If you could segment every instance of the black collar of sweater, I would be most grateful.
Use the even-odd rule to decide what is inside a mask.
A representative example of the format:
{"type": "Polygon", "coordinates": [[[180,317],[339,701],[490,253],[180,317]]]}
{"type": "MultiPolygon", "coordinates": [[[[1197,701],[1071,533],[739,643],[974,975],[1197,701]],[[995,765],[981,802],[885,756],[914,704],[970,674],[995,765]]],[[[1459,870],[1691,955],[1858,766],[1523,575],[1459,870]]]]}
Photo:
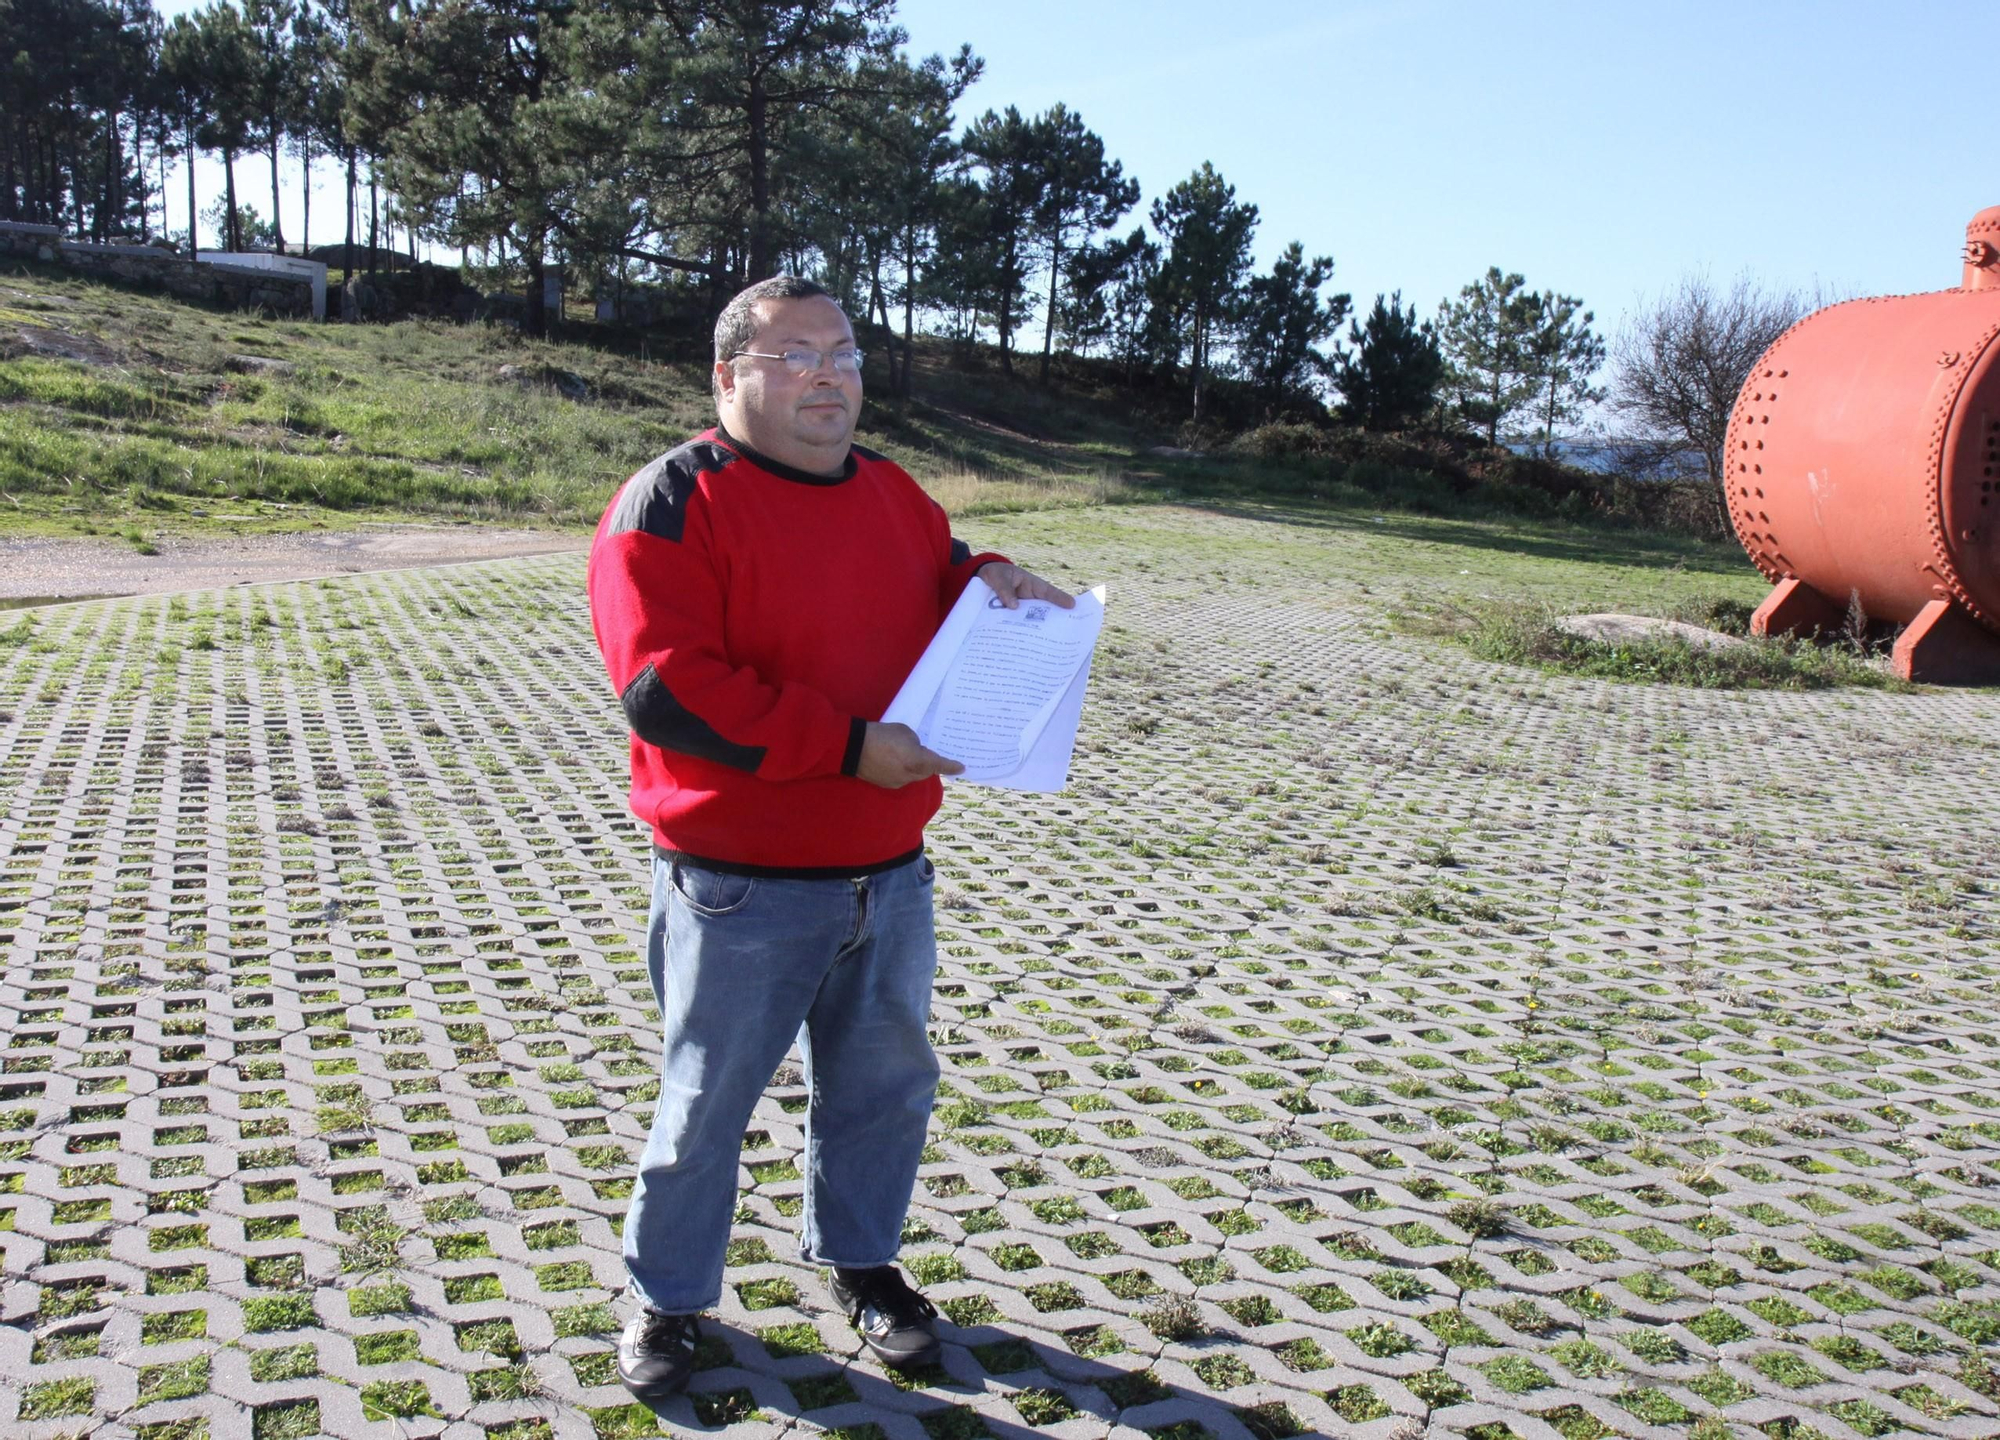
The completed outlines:
{"type": "Polygon", "coordinates": [[[773,476],[794,482],[819,486],[831,486],[843,483],[856,473],[857,460],[852,448],[844,459],[841,471],[838,475],[818,474],[785,464],[764,455],[730,434],[722,424],[718,423],[715,432],[718,439],[744,459],[773,476]]]}

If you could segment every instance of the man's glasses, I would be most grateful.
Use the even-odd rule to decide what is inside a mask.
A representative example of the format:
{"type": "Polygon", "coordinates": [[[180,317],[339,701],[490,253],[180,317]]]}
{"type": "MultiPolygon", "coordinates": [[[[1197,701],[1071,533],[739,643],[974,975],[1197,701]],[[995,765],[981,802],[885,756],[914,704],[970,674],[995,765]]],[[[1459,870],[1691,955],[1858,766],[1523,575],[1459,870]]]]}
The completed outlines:
{"type": "Polygon", "coordinates": [[[824,363],[830,361],[835,370],[859,374],[864,358],[862,350],[854,348],[844,348],[828,352],[815,349],[798,348],[787,350],[780,354],[740,350],[732,354],[731,359],[741,356],[782,361],[790,372],[796,375],[806,375],[818,371],[824,363]]]}

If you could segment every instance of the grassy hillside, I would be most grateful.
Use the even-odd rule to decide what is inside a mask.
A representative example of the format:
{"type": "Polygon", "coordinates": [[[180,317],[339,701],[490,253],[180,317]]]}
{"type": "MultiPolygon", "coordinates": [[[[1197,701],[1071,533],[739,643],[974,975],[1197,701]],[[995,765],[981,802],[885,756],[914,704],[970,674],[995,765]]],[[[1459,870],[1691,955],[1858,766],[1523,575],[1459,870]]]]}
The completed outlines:
{"type": "MultiPolygon", "coordinates": [[[[13,533],[297,524],[304,509],[329,522],[359,514],[412,513],[567,526],[593,523],[612,489],[642,463],[712,421],[706,367],[524,339],[503,328],[411,322],[386,326],[319,325],[227,314],[69,278],[19,270],[0,280],[0,526],[13,533]]],[[[1061,400],[1047,402],[1031,436],[983,412],[975,399],[929,383],[940,395],[899,415],[870,404],[861,439],[903,457],[952,509],[962,512],[1097,501],[1160,477],[1133,458],[1162,438],[1061,400]]]]}
{"type": "MultiPolygon", "coordinates": [[[[712,419],[707,366],[585,344],[532,341],[500,327],[421,322],[352,326],[301,323],[219,312],[26,266],[0,277],[0,534],[118,534],[143,547],[164,533],[326,526],[422,516],[573,528],[591,525],[622,478],[712,419]]],[[[1004,375],[989,349],[962,353],[940,341],[920,347],[915,402],[867,405],[860,438],[902,460],[954,515],[1153,499],[1282,506],[1300,514],[1403,515],[1471,529],[1479,545],[1508,551],[1553,544],[1725,574],[1750,574],[1737,549],[1661,532],[1640,512],[1606,514],[1606,491],[1577,491],[1578,478],[1444,436],[1412,441],[1276,424],[1235,438],[1206,436],[1207,458],[1156,456],[1179,437],[1179,395],[1134,393],[1106,363],[1062,359],[1050,388],[1034,383],[1035,359],[1004,375]]]]}
{"type": "MultiPolygon", "coordinates": [[[[529,341],[504,328],[423,322],[353,326],[258,320],[27,269],[0,278],[0,535],[100,535],[150,551],[162,539],[424,519],[588,529],[626,475],[712,420],[707,366],[592,345],[529,341]]],[[[1007,376],[989,351],[958,352],[941,342],[920,351],[914,403],[867,406],[861,439],[899,458],[955,517],[1166,500],[1295,528],[1369,536],[1404,578],[1382,601],[1403,629],[1462,641],[1487,658],[1604,675],[1705,684],[1875,683],[1864,658],[1766,646],[1725,663],[1683,645],[1619,647],[1579,643],[1553,626],[1558,613],[1607,606],[1737,627],[1766,589],[1739,549],[1658,524],[1660,496],[1644,487],[1605,484],[1451,437],[1375,437],[1298,425],[1266,425],[1233,438],[1209,436],[1207,456],[1152,454],[1178,437],[1177,396],[1136,394],[1102,363],[1066,360],[1048,389],[1034,383],[1032,359],[1007,376]],[[1570,581],[1560,596],[1528,575],[1542,561],[1557,561],[1570,581]]]]}

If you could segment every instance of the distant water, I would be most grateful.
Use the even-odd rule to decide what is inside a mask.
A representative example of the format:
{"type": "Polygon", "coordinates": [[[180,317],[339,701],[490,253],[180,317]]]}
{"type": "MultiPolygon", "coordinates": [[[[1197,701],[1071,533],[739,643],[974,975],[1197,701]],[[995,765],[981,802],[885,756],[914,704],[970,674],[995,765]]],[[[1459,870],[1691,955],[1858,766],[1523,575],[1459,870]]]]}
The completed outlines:
{"type": "MultiPolygon", "coordinates": [[[[1564,463],[1597,474],[1621,473],[1624,467],[1620,464],[1620,442],[1613,440],[1558,440],[1554,444],[1554,457],[1564,463]]],[[[1671,457],[1662,468],[1665,478],[1697,478],[1705,474],[1704,460],[1697,452],[1685,451],[1671,457]]],[[[1541,454],[1542,447],[1539,441],[1502,441],[1507,448],[1518,454],[1541,454]]]]}

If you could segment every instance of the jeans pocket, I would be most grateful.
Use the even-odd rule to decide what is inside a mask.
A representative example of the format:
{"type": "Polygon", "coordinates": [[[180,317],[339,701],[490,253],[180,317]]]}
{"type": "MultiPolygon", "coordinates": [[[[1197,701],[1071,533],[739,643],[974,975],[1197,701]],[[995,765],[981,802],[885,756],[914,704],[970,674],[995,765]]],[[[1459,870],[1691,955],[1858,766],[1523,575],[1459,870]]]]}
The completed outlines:
{"type": "Polygon", "coordinates": [[[921,883],[929,884],[934,881],[936,872],[935,867],[928,855],[922,855],[917,862],[917,876],[921,883]]]}
{"type": "Polygon", "coordinates": [[[704,916],[717,917],[733,914],[747,906],[757,886],[756,878],[692,866],[676,861],[672,867],[671,882],[676,895],[687,907],[704,916]]]}

